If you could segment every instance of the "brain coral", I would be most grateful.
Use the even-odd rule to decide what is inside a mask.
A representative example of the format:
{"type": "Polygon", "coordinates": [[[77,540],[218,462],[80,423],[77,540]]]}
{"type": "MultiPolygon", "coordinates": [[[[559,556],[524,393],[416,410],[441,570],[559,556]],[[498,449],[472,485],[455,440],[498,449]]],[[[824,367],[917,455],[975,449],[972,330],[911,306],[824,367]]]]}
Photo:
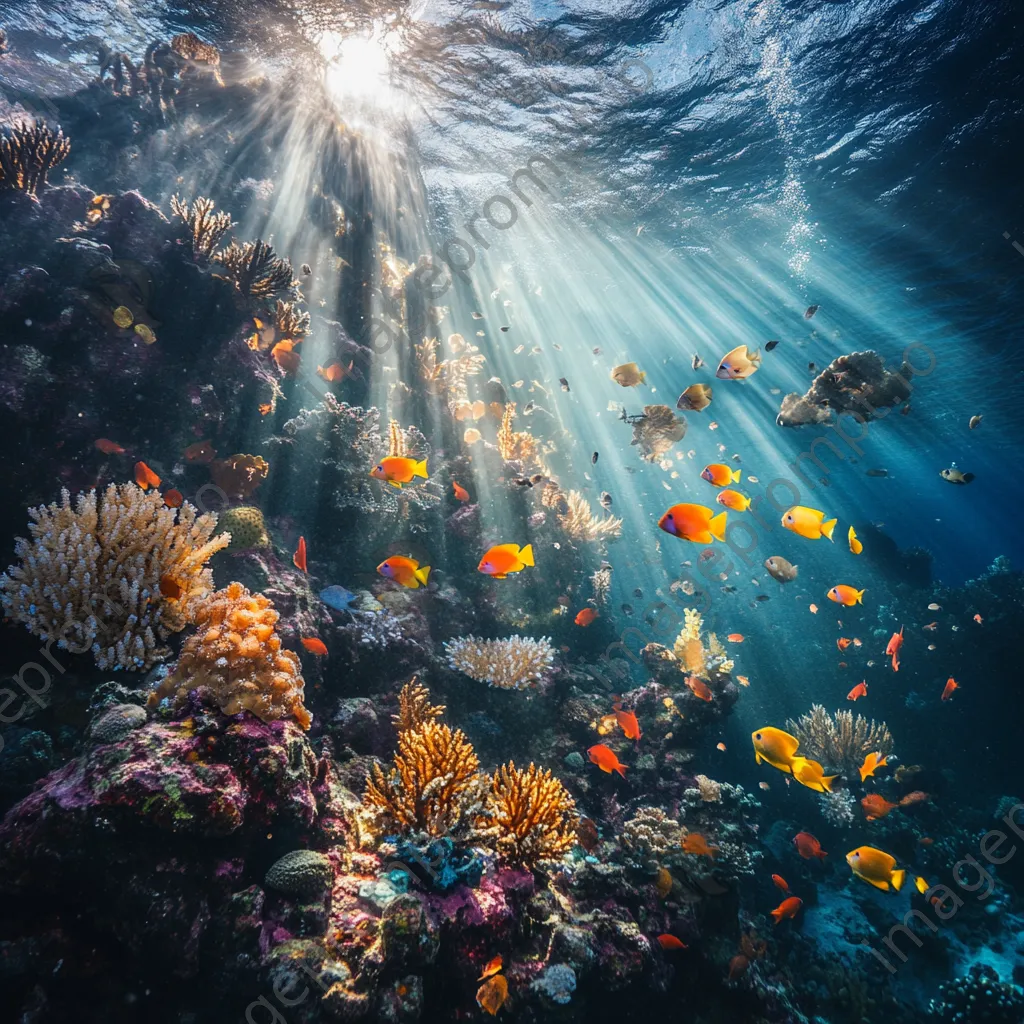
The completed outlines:
{"type": "Polygon", "coordinates": [[[220,514],[218,522],[218,532],[225,531],[231,534],[231,541],[226,550],[230,552],[244,550],[256,547],[266,547],[269,543],[262,511],[256,506],[240,506],[226,510],[220,514]]]}
{"type": "Polygon", "coordinates": [[[267,886],[289,895],[311,897],[315,897],[323,893],[333,879],[332,865],[326,856],[317,852],[308,850],[298,850],[286,854],[274,863],[268,871],[265,879],[267,886]]]}

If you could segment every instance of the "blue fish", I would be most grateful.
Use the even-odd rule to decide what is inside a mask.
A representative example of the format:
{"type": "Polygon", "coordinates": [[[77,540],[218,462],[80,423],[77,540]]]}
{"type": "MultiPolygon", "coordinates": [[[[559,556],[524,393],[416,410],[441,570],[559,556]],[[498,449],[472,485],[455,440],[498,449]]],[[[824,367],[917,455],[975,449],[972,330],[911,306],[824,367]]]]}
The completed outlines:
{"type": "Polygon", "coordinates": [[[357,600],[356,595],[339,585],[332,585],[319,592],[320,599],[331,608],[341,611],[350,611],[352,603],[357,600]]]}

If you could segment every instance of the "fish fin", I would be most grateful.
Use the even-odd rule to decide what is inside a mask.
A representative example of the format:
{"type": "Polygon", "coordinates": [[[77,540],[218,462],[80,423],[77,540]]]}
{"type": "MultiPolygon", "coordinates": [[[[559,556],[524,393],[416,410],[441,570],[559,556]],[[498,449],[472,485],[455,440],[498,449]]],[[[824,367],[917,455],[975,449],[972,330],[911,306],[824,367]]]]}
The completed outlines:
{"type": "Polygon", "coordinates": [[[401,489],[401,483],[393,480],[386,481],[393,487],[401,489]]]}
{"type": "Polygon", "coordinates": [[[893,887],[896,891],[900,891],[905,880],[906,872],[904,869],[894,870],[890,878],[893,887]]]}
{"type": "Polygon", "coordinates": [[[821,524],[820,529],[821,534],[826,537],[831,541],[833,540],[832,534],[837,522],[836,518],[826,521],[821,524]]]}
{"type": "Polygon", "coordinates": [[[614,770],[619,773],[624,780],[626,778],[625,771],[626,766],[619,764],[617,764],[614,770]]]}
{"type": "Polygon", "coordinates": [[[725,534],[727,518],[727,512],[723,511],[720,515],[713,517],[708,524],[708,532],[715,538],[721,542],[725,542],[725,534]]]}
{"type": "Polygon", "coordinates": [[[775,909],[770,912],[773,919],[777,926],[780,922],[782,918],[781,910],[775,909]]]}
{"type": "Polygon", "coordinates": [[[861,873],[856,876],[860,878],[864,881],[878,889],[884,891],[889,891],[890,887],[889,883],[885,881],[879,881],[868,878],[861,873]]]}
{"type": "Polygon", "coordinates": [[[414,573],[415,577],[425,585],[427,584],[429,574],[431,570],[431,566],[426,566],[415,569],[414,573]]]}
{"type": "Polygon", "coordinates": [[[640,382],[643,383],[646,381],[646,371],[639,371],[640,382]]]}
{"type": "Polygon", "coordinates": [[[527,545],[519,549],[518,556],[525,566],[533,566],[535,565],[533,553],[532,549],[532,545],[528,544],[527,545]]]}
{"type": "Polygon", "coordinates": [[[823,776],[821,781],[824,791],[831,793],[832,789],[831,787],[834,780],[839,776],[834,775],[832,776],[823,776]]]}
{"type": "Polygon", "coordinates": [[[762,755],[755,750],[755,765],[759,765],[763,759],[762,755]]]}
{"type": "Polygon", "coordinates": [[[963,474],[963,479],[964,483],[968,483],[972,482],[975,478],[975,474],[970,473],[963,474]]]}
{"type": "Polygon", "coordinates": [[[419,476],[424,478],[428,478],[427,465],[427,460],[424,459],[419,462],[415,463],[412,471],[414,476],[419,476]]]}
{"type": "Polygon", "coordinates": [[[503,579],[507,578],[508,573],[495,573],[491,575],[493,579],[503,579]]]}
{"type": "Polygon", "coordinates": [[[856,603],[862,604],[862,597],[866,590],[861,590],[856,592],[856,603]]]}
{"type": "Polygon", "coordinates": [[[756,366],[760,366],[762,359],[760,348],[758,348],[752,354],[747,348],[747,357],[750,362],[756,366]]]}
{"type": "Polygon", "coordinates": [[[741,478],[741,470],[737,469],[731,472],[731,478],[733,482],[739,482],[741,478]]]}

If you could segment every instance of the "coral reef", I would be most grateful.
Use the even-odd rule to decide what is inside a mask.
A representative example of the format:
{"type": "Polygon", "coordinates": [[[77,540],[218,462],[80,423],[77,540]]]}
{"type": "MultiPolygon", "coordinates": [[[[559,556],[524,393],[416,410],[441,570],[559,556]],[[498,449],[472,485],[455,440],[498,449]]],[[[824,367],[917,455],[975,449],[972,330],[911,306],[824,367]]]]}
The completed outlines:
{"type": "Polygon", "coordinates": [[[186,640],[174,671],[149,696],[149,706],[156,706],[165,697],[174,696],[178,707],[186,706],[189,691],[199,690],[228,716],[247,710],[266,722],[292,717],[306,730],[312,720],[303,703],[303,681],[298,658],[293,652],[282,649],[275,627],[279,617],[270,600],[261,594],[253,595],[239,583],[234,583],[196,604],[192,619],[198,631],[186,640]]]}
{"type": "Polygon", "coordinates": [[[397,731],[402,732],[415,728],[442,715],[445,709],[444,705],[431,705],[429,691],[414,677],[404,685],[398,696],[399,708],[397,715],[391,716],[397,731]]]}
{"type": "Polygon", "coordinates": [[[277,256],[273,248],[261,240],[240,244],[236,242],[212,254],[212,261],[224,268],[224,275],[244,297],[269,298],[278,293],[291,292],[294,273],[290,262],[277,256]]]}
{"type": "Polygon", "coordinates": [[[37,119],[33,125],[21,124],[0,128],[0,191],[20,191],[35,196],[40,188],[46,184],[49,172],[65,160],[70,153],[71,145],[58,126],[56,133],[43,121],[37,119]]]}
{"type": "Polygon", "coordinates": [[[575,490],[571,490],[565,495],[566,509],[557,516],[560,525],[569,537],[576,540],[600,545],[620,537],[622,530],[622,519],[612,516],[603,516],[595,515],[588,501],[583,494],[575,490]]]}
{"type": "Polygon", "coordinates": [[[998,975],[989,965],[974,965],[967,976],[943,983],[940,989],[939,999],[933,999],[928,1007],[931,1019],[944,1024],[1017,1024],[1024,1016],[1024,993],[1014,984],[1000,981],[998,975]]]}
{"type": "Polygon", "coordinates": [[[214,536],[217,520],[212,512],[198,516],[190,502],[171,510],[156,491],[147,493],[134,484],[110,485],[99,498],[96,492],[80,493],[73,508],[68,490],[62,490],[61,503],[29,509],[31,540],[17,538],[15,552],[20,561],[0,578],[0,600],[8,617],[23,623],[35,635],[75,654],[91,650],[99,668],[146,670],[169,653],[159,642],[185,627],[196,605],[212,590],[212,577],[205,562],[230,542],[229,534],[214,536]]]}
{"type": "Polygon", "coordinates": [[[213,200],[203,197],[197,197],[190,205],[177,195],[173,195],[170,201],[171,211],[184,222],[190,232],[193,255],[210,258],[223,238],[233,225],[230,215],[225,212],[216,212],[213,200]]]}
{"type": "Polygon", "coordinates": [[[312,898],[322,894],[330,885],[333,878],[333,869],[330,860],[323,854],[310,850],[297,850],[284,855],[273,864],[267,872],[265,881],[268,887],[289,895],[312,898]]]}
{"type": "Polygon", "coordinates": [[[449,665],[474,679],[502,689],[518,689],[537,685],[544,681],[552,666],[555,653],[548,637],[537,639],[515,635],[505,639],[486,640],[471,636],[456,638],[445,643],[444,649],[449,665]]]}
{"type": "Polygon", "coordinates": [[[884,756],[892,752],[893,739],[885,723],[867,719],[848,710],[839,710],[831,717],[823,706],[814,704],[809,712],[795,721],[787,720],[785,728],[800,740],[800,753],[822,763],[826,770],[840,773],[849,778],[857,779],[859,769],[868,753],[877,752],[884,756]]]}
{"type": "Polygon", "coordinates": [[[260,456],[249,455],[239,453],[224,459],[215,459],[209,466],[211,478],[214,484],[225,492],[230,499],[247,499],[255,491],[266,478],[269,472],[269,464],[260,456]]]}
{"type": "Polygon", "coordinates": [[[643,415],[633,423],[633,438],[630,445],[639,446],[642,458],[646,461],[655,462],[661,459],[671,448],[674,444],[685,436],[687,424],[685,420],[675,415],[671,408],[665,405],[646,405],[644,409],[643,415]]]}
{"type": "Polygon", "coordinates": [[[845,789],[838,789],[821,794],[820,803],[823,817],[831,824],[835,826],[844,826],[852,824],[856,817],[856,801],[852,793],[845,789]]]}
{"type": "Polygon", "coordinates": [[[681,843],[682,831],[680,824],[668,816],[660,807],[641,807],[636,810],[634,817],[625,822],[622,832],[622,843],[625,848],[646,857],[659,857],[677,849],[681,843]]]}
{"type": "Polygon", "coordinates": [[[733,669],[733,661],[729,659],[716,634],[710,633],[703,637],[703,618],[696,609],[684,609],[684,626],[674,641],[673,653],[678,660],[683,671],[701,678],[709,678],[713,675],[728,675],[733,669]]]}
{"type": "Polygon", "coordinates": [[[225,550],[231,552],[266,546],[270,544],[262,511],[256,506],[239,506],[220,512],[218,519],[218,532],[226,532],[230,534],[230,542],[225,550]]]}

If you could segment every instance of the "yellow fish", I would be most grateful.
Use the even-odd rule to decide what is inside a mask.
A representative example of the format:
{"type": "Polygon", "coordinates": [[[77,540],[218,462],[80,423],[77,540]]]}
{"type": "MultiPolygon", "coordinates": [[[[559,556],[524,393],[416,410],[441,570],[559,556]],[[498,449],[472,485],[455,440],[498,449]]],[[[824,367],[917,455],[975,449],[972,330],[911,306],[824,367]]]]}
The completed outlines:
{"type": "Polygon", "coordinates": [[[856,604],[861,604],[864,590],[857,590],[853,587],[845,584],[841,584],[833,587],[827,593],[828,598],[832,601],[847,607],[851,607],[856,604]]]}
{"type": "Polygon", "coordinates": [[[924,895],[930,887],[928,882],[921,876],[916,876],[915,881],[915,886],[918,892],[924,895]]]}
{"type": "Polygon", "coordinates": [[[723,357],[716,372],[716,377],[720,379],[744,379],[751,376],[761,366],[761,354],[758,348],[752,354],[746,345],[740,345],[729,352],[723,357]]]}
{"type": "Polygon", "coordinates": [[[783,527],[807,539],[819,539],[824,536],[832,541],[832,533],[837,522],[835,518],[825,521],[825,513],[803,506],[796,505],[787,510],[782,517],[781,523],[783,527]]]}
{"type": "Polygon", "coordinates": [[[883,756],[878,752],[872,752],[865,755],[864,761],[859,770],[861,781],[863,782],[869,777],[873,776],[876,770],[887,764],[887,758],[883,756]]]}
{"type": "Polygon", "coordinates": [[[895,868],[896,861],[891,855],[870,846],[861,846],[847,854],[846,859],[854,875],[880,890],[887,891],[891,888],[897,891],[901,890],[906,874],[905,870],[895,868]]]}
{"type": "Polygon", "coordinates": [[[751,503],[751,499],[739,492],[729,489],[723,489],[717,494],[716,499],[717,503],[735,511],[746,511],[749,507],[751,503]]]}
{"type": "Polygon", "coordinates": [[[426,459],[419,461],[415,459],[401,456],[388,456],[381,460],[370,472],[371,477],[385,481],[394,487],[401,488],[402,484],[411,482],[415,476],[428,478],[426,459]]]}
{"type": "Polygon", "coordinates": [[[831,792],[831,784],[837,776],[825,776],[823,766],[814,760],[802,757],[794,757],[791,763],[791,771],[795,779],[803,785],[818,792],[831,792]]]}
{"type": "Polygon", "coordinates": [[[384,577],[391,579],[405,587],[415,589],[421,585],[426,585],[431,568],[430,566],[420,567],[419,563],[413,558],[404,556],[391,556],[377,566],[377,572],[384,577]]]}
{"type": "Polygon", "coordinates": [[[633,387],[645,381],[646,377],[645,372],[640,370],[638,366],[635,362],[631,362],[614,367],[610,374],[611,378],[623,387],[633,387]]]}
{"type": "Polygon", "coordinates": [[[857,537],[854,529],[851,525],[848,532],[848,537],[849,549],[853,554],[858,555],[862,553],[863,549],[863,544],[857,537]]]}
{"type": "Polygon", "coordinates": [[[505,579],[509,573],[518,572],[528,566],[534,566],[534,558],[531,545],[520,546],[515,544],[493,545],[483,556],[478,565],[478,571],[491,576],[496,579],[505,579]]]}
{"type": "Polygon", "coordinates": [[[799,745],[799,739],[779,729],[772,727],[764,727],[752,733],[752,740],[755,753],[755,763],[759,764],[763,761],[784,772],[791,772],[794,758],[799,745]]]}

